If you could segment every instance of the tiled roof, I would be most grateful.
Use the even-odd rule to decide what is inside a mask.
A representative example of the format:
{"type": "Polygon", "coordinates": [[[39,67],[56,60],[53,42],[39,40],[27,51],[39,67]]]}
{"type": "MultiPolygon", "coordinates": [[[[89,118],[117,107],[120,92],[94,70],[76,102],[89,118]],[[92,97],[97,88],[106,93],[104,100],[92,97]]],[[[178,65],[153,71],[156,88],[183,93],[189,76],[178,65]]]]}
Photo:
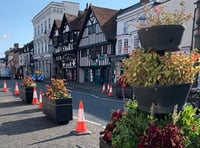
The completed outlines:
{"type": "Polygon", "coordinates": [[[61,24],[61,20],[55,19],[54,22],[55,20],[55,24],[57,29],[60,28],[61,24]]]}
{"type": "Polygon", "coordinates": [[[107,8],[98,7],[94,6],[90,6],[91,8],[91,9],[96,17],[100,25],[102,26],[110,20],[118,11],[116,10],[111,9],[107,8]]]}
{"type": "Polygon", "coordinates": [[[53,23],[49,37],[52,38],[54,36],[54,32],[55,30],[60,28],[61,24],[61,20],[55,19],[53,23]]]}
{"type": "Polygon", "coordinates": [[[70,14],[66,13],[64,15],[68,23],[72,22],[76,17],[77,19],[77,16],[75,15],[70,14]]]}
{"type": "Polygon", "coordinates": [[[79,40],[80,41],[82,35],[86,24],[89,18],[89,15],[93,12],[102,30],[105,35],[107,40],[116,38],[115,37],[116,31],[116,23],[115,19],[119,11],[117,10],[112,9],[108,8],[104,8],[90,5],[89,8],[86,8],[85,13],[83,19],[83,26],[80,28],[82,29],[80,33],[79,40]]]}

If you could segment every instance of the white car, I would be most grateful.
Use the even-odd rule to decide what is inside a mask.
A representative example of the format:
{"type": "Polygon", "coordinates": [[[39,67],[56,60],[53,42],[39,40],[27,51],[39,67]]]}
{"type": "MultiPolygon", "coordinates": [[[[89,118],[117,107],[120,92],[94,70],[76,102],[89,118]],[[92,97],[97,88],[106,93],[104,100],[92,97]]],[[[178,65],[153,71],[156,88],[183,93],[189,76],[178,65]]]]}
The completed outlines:
{"type": "Polygon", "coordinates": [[[0,68],[0,78],[3,79],[3,78],[6,79],[11,79],[11,70],[8,68],[0,68]]]}

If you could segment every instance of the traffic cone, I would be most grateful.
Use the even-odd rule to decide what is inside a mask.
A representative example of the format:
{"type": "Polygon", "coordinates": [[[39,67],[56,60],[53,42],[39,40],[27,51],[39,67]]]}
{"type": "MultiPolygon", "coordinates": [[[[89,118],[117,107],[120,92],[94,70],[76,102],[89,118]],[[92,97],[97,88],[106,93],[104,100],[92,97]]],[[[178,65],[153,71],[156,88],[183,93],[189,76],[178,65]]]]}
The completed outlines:
{"type": "Polygon", "coordinates": [[[39,104],[38,98],[37,95],[36,87],[34,87],[33,95],[32,104],[35,104],[33,105],[38,104],[39,104]]]}
{"type": "Polygon", "coordinates": [[[110,84],[110,87],[109,91],[108,96],[113,96],[112,89],[112,84],[110,84]]]}
{"type": "Polygon", "coordinates": [[[77,134],[90,134],[91,133],[87,128],[85,121],[85,119],[83,105],[82,101],[80,99],[79,105],[78,116],[78,120],[76,125],[76,129],[75,130],[77,134]]]}
{"type": "Polygon", "coordinates": [[[105,83],[103,83],[102,93],[105,94],[106,92],[105,83]]]}
{"type": "Polygon", "coordinates": [[[7,92],[8,91],[7,87],[6,80],[4,80],[3,91],[3,92],[7,92]]]}
{"type": "Polygon", "coordinates": [[[107,93],[109,93],[110,88],[110,84],[108,82],[107,89],[107,93]]]}
{"type": "Polygon", "coordinates": [[[18,83],[16,81],[15,88],[14,95],[19,95],[19,90],[18,83]]]}
{"type": "Polygon", "coordinates": [[[39,109],[42,109],[42,90],[40,90],[39,101],[39,107],[38,105],[39,109]]]}

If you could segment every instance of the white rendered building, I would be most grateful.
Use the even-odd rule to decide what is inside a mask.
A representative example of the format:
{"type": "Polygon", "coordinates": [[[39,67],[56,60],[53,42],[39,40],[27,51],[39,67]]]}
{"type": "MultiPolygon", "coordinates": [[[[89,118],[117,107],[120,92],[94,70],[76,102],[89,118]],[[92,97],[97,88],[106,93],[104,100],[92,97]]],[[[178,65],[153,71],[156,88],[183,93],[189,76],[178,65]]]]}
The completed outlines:
{"type": "MultiPolygon", "coordinates": [[[[140,44],[137,33],[138,28],[136,27],[137,25],[137,21],[140,20],[140,22],[143,18],[143,10],[144,6],[152,7],[155,4],[160,6],[164,5],[165,9],[170,11],[174,11],[175,9],[179,9],[179,4],[181,0],[140,0],[140,2],[134,5],[124,9],[117,17],[117,26],[116,41],[117,39],[116,45],[116,49],[115,53],[116,53],[115,72],[115,76],[116,80],[117,78],[120,74],[121,69],[120,68],[121,64],[121,60],[127,55],[135,48],[140,46],[140,44]]],[[[194,10],[196,6],[194,3],[197,0],[184,0],[186,9],[187,10],[184,11],[192,13],[192,17],[185,25],[184,23],[185,29],[180,46],[180,49],[187,52],[191,50],[192,35],[192,31],[194,10]]]]}

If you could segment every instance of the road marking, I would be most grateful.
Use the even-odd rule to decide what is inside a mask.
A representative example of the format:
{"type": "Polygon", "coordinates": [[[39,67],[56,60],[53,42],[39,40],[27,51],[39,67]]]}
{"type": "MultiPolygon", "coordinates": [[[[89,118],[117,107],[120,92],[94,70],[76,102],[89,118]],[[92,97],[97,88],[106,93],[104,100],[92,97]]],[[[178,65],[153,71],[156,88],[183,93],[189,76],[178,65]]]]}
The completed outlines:
{"type": "Polygon", "coordinates": [[[91,96],[96,98],[100,98],[101,97],[91,94],[91,96]]]}
{"type": "Polygon", "coordinates": [[[87,93],[76,91],[71,91],[74,92],[77,94],[89,95],[95,98],[95,99],[99,99],[107,101],[117,102],[122,103],[125,101],[121,100],[117,100],[105,98],[102,98],[98,96],[93,94],[87,93]]]}
{"type": "MultiPolygon", "coordinates": [[[[101,124],[93,121],[88,120],[84,120],[87,122],[95,125],[100,126],[103,128],[106,127],[101,124]]],[[[78,117],[77,116],[73,116],[73,118],[78,119],[78,117]]]]}

